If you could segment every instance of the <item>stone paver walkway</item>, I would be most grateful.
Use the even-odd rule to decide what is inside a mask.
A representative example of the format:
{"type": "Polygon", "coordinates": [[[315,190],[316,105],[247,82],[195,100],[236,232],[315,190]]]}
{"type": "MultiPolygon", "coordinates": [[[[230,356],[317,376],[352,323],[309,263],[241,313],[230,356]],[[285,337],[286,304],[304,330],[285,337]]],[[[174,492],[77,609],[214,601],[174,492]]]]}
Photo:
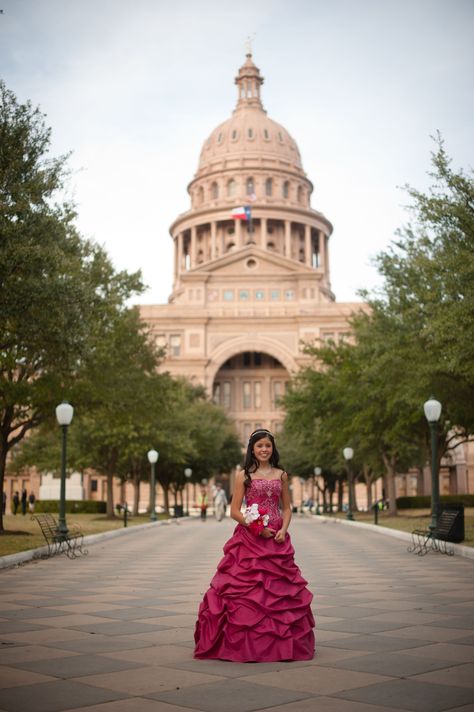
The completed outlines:
{"type": "Polygon", "coordinates": [[[432,554],[422,558],[406,553],[406,543],[349,526],[337,527],[306,518],[295,518],[291,528],[297,562],[315,595],[314,609],[317,620],[317,655],[312,662],[260,664],[192,660],[193,636],[197,607],[220,558],[223,544],[232,532],[233,522],[190,521],[138,531],[91,546],[89,556],[72,561],[64,557],[39,561],[0,573],[0,712],[191,712],[247,712],[264,709],[268,712],[425,712],[474,710],[474,561],[432,554]]]}

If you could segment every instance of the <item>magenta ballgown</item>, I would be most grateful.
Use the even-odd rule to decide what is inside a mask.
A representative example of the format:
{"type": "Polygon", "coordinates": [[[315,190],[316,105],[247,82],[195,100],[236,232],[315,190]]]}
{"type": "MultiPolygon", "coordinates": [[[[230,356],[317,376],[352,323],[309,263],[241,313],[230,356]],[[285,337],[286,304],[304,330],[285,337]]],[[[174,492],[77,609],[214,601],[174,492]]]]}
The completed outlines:
{"type": "MultiPolygon", "coordinates": [[[[314,621],[311,609],[312,596],[294,560],[294,550],[288,532],[282,544],[253,534],[239,523],[223,549],[224,555],[200,606],[195,631],[195,658],[228,660],[238,662],[269,662],[313,659],[315,646],[314,621]]],[[[246,492],[246,502],[249,506],[255,502],[270,515],[269,526],[278,531],[282,524],[280,508],[281,480],[254,479],[246,492]]]]}

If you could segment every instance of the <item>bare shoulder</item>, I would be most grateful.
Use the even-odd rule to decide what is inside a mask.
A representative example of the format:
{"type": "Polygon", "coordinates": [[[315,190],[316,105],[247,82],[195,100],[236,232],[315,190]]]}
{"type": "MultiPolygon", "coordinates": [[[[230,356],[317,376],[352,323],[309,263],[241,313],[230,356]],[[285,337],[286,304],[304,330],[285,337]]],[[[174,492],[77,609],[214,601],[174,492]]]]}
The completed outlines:
{"type": "Polygon", "coordinates": [[[235,482],[241,484],[243,484],[245,479],[245,471],[241,469],[239,469],[236,473],[235,478],[235,482]]]}
{"type": "Polygon", "coordinates": [[[284,470],[280,469],[279,472],[279,476],[282,482],[288,482],[288,473],[284,470]]]}

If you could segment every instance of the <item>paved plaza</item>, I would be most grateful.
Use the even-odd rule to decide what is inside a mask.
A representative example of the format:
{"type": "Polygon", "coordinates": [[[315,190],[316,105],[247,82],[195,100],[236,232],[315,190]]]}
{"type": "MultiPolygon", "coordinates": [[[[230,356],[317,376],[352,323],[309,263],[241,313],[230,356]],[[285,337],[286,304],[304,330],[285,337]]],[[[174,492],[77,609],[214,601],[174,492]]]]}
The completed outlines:
{"type": "Polygon", "coordinates": [[[269,712],[395,712],[402,709],[423,712],[474,710],[474,560],[431,554],[421,558],[406,552],[406,542],[351,526],[334,526],[312,518],[294,518],[291,529],[297,562],[315,595],[314,608],[317,624],[317,654],[313,661],[297,663],[237,663],[193,660],[193,633],[198,605],[216,568],[223,545],[233,529],[233,522],[183,520],[180,524],[156,525],[89,546],[89,555],[72,561],[64,557],[38,561],[0,572],[0,712],[191,712],[244,712],[264,709],[269,712]]]}

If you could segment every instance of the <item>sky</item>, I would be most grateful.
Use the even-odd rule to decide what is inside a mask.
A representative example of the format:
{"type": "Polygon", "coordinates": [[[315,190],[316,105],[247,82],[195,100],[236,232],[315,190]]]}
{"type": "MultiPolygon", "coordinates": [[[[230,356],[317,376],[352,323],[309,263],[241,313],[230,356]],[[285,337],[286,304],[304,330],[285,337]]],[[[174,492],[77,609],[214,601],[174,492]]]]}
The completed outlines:
{"type": "Polygon", "coordinates": [[[166,303],[172,289],[173,249],[168,226],[191,205],[186,187],[196,173],[201,145],[218,124],[230,117],[236,103],[235,74],[244,61],[247,36],[252,35],[253,58],[265,79],[261,96],[269,117],[286,127],[299,146],[305,172],[314,185],[312,207],[324,213],[335,228],[330,242],[331,284],[338,301],[357,301],[359,288],[373,289],[381,282],[372,259],[396,238],[396,230],[408,222],[406,184],[426,191],[434,135],[440,131],[455,169],[469,170],[474,164],[474,4],[473,0],[243,0],[132,0],[0,0],[0,76],[22,103],[28,100],[41,108],[52,131],[51,155],[71,152],[69,192],[77,204],[79,232],[104,246],[117,269],[141,270],[148,289],[133,302],[151,304],[166,303]]]}

